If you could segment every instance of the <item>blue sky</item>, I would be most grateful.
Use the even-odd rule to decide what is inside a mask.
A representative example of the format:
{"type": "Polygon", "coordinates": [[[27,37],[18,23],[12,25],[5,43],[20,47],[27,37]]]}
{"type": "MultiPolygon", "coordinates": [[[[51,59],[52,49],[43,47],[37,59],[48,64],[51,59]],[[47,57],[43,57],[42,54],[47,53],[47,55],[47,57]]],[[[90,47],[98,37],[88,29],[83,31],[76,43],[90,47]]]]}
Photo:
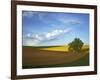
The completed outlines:
{"type": "Polygon", "coordinates": [[[72,41],[73,41],[74,37],[75,39],[76,37],[81,39],[85,44],[89,44],[89,14],[83,13],[70,13],[64,12],[66,13],[62,12],[46,12],[40,11],[42,12],[38,11],[22,11],[22,26],[23,40],[22,38],[23,42],[23,45],[26,46],[44,46],[61,45],[66,45],[72,41]]]}

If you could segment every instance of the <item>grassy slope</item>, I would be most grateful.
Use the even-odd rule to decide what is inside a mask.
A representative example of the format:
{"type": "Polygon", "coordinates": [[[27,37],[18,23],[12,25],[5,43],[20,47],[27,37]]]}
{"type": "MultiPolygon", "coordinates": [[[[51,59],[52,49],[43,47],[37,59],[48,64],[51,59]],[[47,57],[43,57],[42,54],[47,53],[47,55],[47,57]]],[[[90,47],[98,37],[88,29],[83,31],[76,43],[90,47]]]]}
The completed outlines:
{"type": "Polygon", "coordinates": [[[24,45],[23,50],[23,68],[37,68],[52,67],[60,67],[64,66],[62,67],[67,66],[84,66],[89,65],[89,50],[87,49],[88,47],[86,44],[83,48],[83,51],[81,53],[77,54],[69,53],[67,51],[63,51],[65,50],[62,48],[66,46],[58,46],[50,47],[52,46],[48,47],[25,47],[24,45]],[[45,50],[45,49],[49,49],[50,50],[45,50]],[[65,54],[68,53],[67,55],[65,54]],[[61,50],[62,49],[64,50],[61,50]],[[64,54],[61,54],[62,53],[64,54]]]}
{"type": "Polygon", "coordinates": [[[67,67],[80,66],[88,66],[89,64],[89,54],[88,54],[83,57],[77,60],[70,63],[57,64],[53,65],[41,65],[43,66],[39,65],[34,65],[36,66],[32,65],[28,66],[27,65],[23,65],[24,70],[26,68],[42,68],[55,67],[67,67]]]}

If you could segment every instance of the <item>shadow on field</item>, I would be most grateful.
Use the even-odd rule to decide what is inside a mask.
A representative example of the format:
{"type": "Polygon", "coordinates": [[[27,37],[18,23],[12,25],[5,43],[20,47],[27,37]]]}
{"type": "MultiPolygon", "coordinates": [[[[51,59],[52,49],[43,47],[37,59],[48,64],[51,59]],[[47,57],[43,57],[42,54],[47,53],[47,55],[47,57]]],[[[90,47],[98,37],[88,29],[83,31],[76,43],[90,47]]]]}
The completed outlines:
{"type": "Polygon", "coordinates": [[[61,51],[55,51],[41,50],[39,48],[29,47],[23,47],[22,58],[22,63],[23,67],[22,67],[23,69],[30,68],[40,68],[55,67],[64,67],[71,66],[69,67],[74,66],[85,66],[89,65],[89,49],[86,50],[85,48],[82,52],[81,50],[81,53],[75,53],[77,54],[73,53],[70,53],[66,51],[67,52],[61,51]]]}

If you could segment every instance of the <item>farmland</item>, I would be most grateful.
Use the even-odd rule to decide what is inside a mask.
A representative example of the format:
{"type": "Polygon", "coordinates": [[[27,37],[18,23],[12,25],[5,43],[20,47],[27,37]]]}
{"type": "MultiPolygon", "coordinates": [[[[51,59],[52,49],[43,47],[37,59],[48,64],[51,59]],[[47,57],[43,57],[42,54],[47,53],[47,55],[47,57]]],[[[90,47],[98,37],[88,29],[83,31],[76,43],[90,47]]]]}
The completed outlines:
{"type": "Polygon", "coordinates": [[[64,45],[60,45],[62,46],[47,46],[35,47],[23,46],[22,51],[23,51],[22,54],[22,62],[24,70],[26,68],[39,68],[54,67],[61,67],[76,66],[85,66],[89,65],[89,45],[84,45],[81,52],[79,53],[72,53],[68,52],[68,46],[64,45]]]}

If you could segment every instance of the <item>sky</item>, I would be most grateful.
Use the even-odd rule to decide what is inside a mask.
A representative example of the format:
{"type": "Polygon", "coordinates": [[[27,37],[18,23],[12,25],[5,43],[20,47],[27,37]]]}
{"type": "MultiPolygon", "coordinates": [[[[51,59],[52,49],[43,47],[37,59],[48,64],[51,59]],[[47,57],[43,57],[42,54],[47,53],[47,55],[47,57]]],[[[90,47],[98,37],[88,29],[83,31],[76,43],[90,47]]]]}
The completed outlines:
{"type": "Polygon", "coordinates": [[[52,12],[36,11],[22,11],[22,36],[23,46],[45,46],[62,45],[66,45],[72,41],[75,39],[73,38],[80,38],[84,43],[85,44],[89,44],[89,14],[85,13],[76,13],[60,12],[52,12]]]}

